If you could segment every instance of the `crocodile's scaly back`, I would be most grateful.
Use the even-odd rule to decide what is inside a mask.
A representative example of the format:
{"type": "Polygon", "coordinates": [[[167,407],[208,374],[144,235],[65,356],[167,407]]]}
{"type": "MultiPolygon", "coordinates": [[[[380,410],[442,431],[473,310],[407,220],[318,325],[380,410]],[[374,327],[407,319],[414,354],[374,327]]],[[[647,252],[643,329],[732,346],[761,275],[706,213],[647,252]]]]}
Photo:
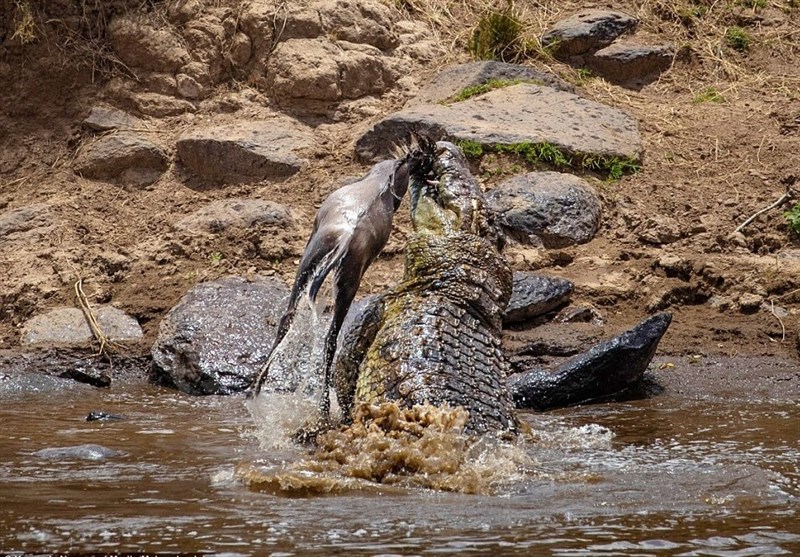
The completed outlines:
{"type": "Polygon", "coordinates": [[[359,401],[395,400],[409,406],[427,402],[438,405],[464,406],[470,413],[469,428],[475,432],[516,429],[513,404],[503,382],[510,367],[501,348],[500,331],[502,316],[511,291],[512,273],[498,246],[498,234],[478,183],[472,175],[460,150],[452,143],[438,142],[431,176],[419,173],[411,178],[412,216],[415,232],[407,244],[404,281],[382,299],[380,326],[368,346],[356,374],[355,399],[359,401]]]}

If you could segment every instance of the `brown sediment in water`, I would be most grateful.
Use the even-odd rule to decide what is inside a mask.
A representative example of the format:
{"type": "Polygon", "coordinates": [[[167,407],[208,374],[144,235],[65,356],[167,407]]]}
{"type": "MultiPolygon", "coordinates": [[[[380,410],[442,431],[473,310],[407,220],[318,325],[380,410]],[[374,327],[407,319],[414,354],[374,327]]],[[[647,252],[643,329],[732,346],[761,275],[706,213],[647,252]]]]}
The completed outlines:
{"type": "Polygon", "coordinates": [[[353,490],[375,490],[421,488],[476,494],[494,494],[535,473],[536,463],[526,452],[524,436],[508,439],[495,435],[477,436],[464,431],[470,414],[464,409],[426,405],[403,408],[394,403],[371,404],[365,403],[356,408],[353,424],[324,433],[317,437],[317,448],[309,457],[284,466],[260,466],[252,463],[239,466],[236,475],[253,489],[288,495],[304,495],[334,493],[353,490]]]}

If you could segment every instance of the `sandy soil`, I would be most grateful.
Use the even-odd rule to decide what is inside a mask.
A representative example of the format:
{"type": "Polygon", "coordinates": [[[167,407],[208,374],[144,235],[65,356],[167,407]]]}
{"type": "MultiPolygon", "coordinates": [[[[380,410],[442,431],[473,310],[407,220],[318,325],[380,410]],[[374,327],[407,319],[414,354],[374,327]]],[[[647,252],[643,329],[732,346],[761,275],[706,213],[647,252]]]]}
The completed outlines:
{"type": "MultiPolygon", "coordinates": [[[[597,182],[604,204],[603,226],[594,241],[581,246],[548,252],[512,245],[508,253],[515,269],[563,276],[577,283],[573,302],[595,305],[605,320],[608,335],[661,308],[674,312],[673,324],[661,345],[661,355],[775,356],[795,361],[800,288],[800,245],[781,215],[791,204],[767,212],[737,234],[731,234],[746,218],[797,185],[800,142],[800,69],[796,63],[799,47],[800,8],[776,0],[761,9],[731,4],[727,11],[689,25],[676,17],[680,3],[618,1],[612,6],[641,17],[641,35],[661,43],[671,41],[680,51],[673,67],[657,81],[637,91],[623,89],[596,78],[583,78],[559,63],[534,59],[524,62],[551,70],[578,84],[582,95],[624,109],[639,120],[647,155],[641,172],[614,182],[597,182]],[[723,45],[725,25],[742,25],[753,39],[749,50],[741,53],[723,45]],[[698,94],[714,86],[726,102],[698,102],[698,94]],[[659,243],[649,231],[677,230],[678,240],[659,243]]],[[[91,64],[75,65],[74,52],[42,41],[20,46],[7,38],[0,51],[0,212],[43,202],[51,207],[45,232],[0,240],[3,263],[0,281],[0,348],[18,347],[20,325],[49,306],[74,305],[73,282],[81,275],[93,303],[111,302],[135,316],[145,329],[146,345],[156,337],[159,318],[195,283],[229,274],[275,273],[291,281],[318,203],[346,177],[362,174],[367,168],[355,161],[351,144],[367,127],[405,102],[410,90],[398,90],[372,102],[378,113],[368,118],[353,114],[319,119],[312,163],[287,181],[200,189],[188,187],[175,168],[153,185],[140,190],[82,179],[70,167],[87,132],[79,124],[102,95],[109,77],[91,64]],[[299,229],[270,238],[233,234],[222,237],[185,239],[170,224],[208,201],[232,197],[275,199],[292,207],[299,216],[299,229]]],[[[166,118],[155,126],[153,135],[166,143],[176,132],[221,110],[222,99],[235,98],[243,108],[230,117],[252,118],[267,111],[271,100],[242,84],[229,83],[214,93],[218,103],[207,103],[195,115],[166,118]]],[[[390,245],[364,279],[361,293],[377,292],[393,283],[402,266],[402,250],[409,227],[406,208],[401,210],[390,245]]],[[[531,22],[531,33],[585,5],[574,2],[540,5],[520,2],[531,22]]],[[[476,171],[491,189],[503,175],[504,162],[487,156],[476,171]]],[[[421,64],[413,78],[419,86],[435,72],[435,64],[421,64]]],[[[457,41],[446,62],[470,59],[457,41]]],[[[423,12],[410,10],[410,16],[425,20],[423,12]]]]}

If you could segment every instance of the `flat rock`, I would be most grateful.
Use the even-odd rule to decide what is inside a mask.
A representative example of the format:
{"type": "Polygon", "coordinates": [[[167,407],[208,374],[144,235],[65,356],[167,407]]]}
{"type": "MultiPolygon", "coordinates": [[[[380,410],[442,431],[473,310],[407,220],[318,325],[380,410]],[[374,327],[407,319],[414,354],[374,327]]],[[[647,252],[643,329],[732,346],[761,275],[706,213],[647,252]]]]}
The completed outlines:
{"type": "MultiPolygon", "coordinates": [[[[52,344],[65,345],[82,345],[90,342],[95,339],[82,311],[77,308],[57,308],[31,318],[23,325],[21,341],[23,345],[48,345],[52,344]]],[[[115,342],[135,341],[141,339],[143,335],[142,329],[135,318],[112,306],[104,305],[92,309],[101,331],[111,340],[115,342]]]]}
{"type": "Polygon", "coordinates": [[[230,229],[248,229],[261,226],[287,228],[293,226],[295,221],[290,211],[286,206],[269,201],[253,199],[232,198],[214,201],[175,223],[175,228],[192,233],[205,233],[218,234],[230,229]]]}
{"type": "Polygon", "coordinates": [[[522,322],[544,314],[555,309],[567,301],[574,288],[573,283],[565,279],[540,275],[535,275],[523,272],[514,272],[512,294],[506,310],[504,324],[522,322]]]}
{"type": "Polygon", "coordinates": [[[188,112],[192,113],[197,110],[194,104],[188,100],[175,98],[169,95],[153,92],[139,92],[126,95],[129,103],[133,105],[138,112],[144,115],[156,118],[161,118],[180,115],[188,112]]]}
{"type": "Polygon", "coordinates": [[[144,122],[140,119],[121,110],[115,108],[104,106],[94,106],[87,117],[83,121],[83,125],[90,129],[97,131],[122,130],[144,126],[144,122]]]}
{"type": "Polygon", "coordinates": [[[638,25],[638,20],[630,15],[618,11],[600,10],[585,10],[556,23],[544,33],[541,40],[542,46],[551,49],[554,56],[562,60],[599,50],[609,45],[622,35],[634,31],[638,25]]]}
{"type": "Polygon", "coordinates": [[[186,293],[177,305],[169,311],[160,324],[158,338],[152,349],[153,365],[157,378],[187,393],[199,395],[216,394],[229,394],[242,391],[248,388],[268,357],[277,323],[284,309],[288,295],[288,287],[278,280],[259,278],[251,282],[238,277],[229,277],[200,284],[186,293]]]}
{"type": "Polygon", "coordinates": [[[108,181],[113,181],[136,186],[145,186],[157,181],[169,165],[169,158],[163,149],[146,139],[130,132],[121,132],[102,137],[84,147],[75,162],[74,170],[86,178],[108,181]]]}
{"type": "Polygon", "coordinates": [[[311,145],[312,135],[305,127],[289,119],[280,118],[272,120],[246,121],[228,125],[201,127],[190,130],[178,139],[176,146],[178,159],[197,182],[215,185],[285,178],[299,171],[305,161],[294,152],[311,145]]]}
{"type": "Polygon", "coordinates": [[[660,313],[646,319],[633,328],[611,339],[596,345],[588,351],[569,360],[552,372],[536,370],[511,376],[507,383],[517,407],[543,410],[605,399],[625,391],[640,381],[671,321],[671,313],[660,313]]]}
{"type": "Polygon", "coordinates": [[[75,345],[39,345],[31,348],[8,350],[0,350],[0,398],[17,398],[22,395],[33,394],[63,393],[68,389],[77,390],[95,387],[108,387],[112,381],[121,380],[128,386],[137,383],[143,385],[147,383],[151,357],[143,355],[135,346],[130,350],[118,351],[113,354],[113,361],[97,356],[96,347],[85,344],[75,345]]]}
{"type": "Polygon", "coordinates": [[[615,43],[596,52],[586,60],[586,65],[596,74],[614,83],[623,85],[633,88],[638,88],[657,79],[660,74],[671,66],[675,53],[673,47],[662,45],[653,46],[630,43],[615,43]]]}
{"type": "Polygon", "coordinates": [[[583,180],[573,175],[554,172],[535,172],[514,177],[500,184],[487,194],[487,203],[498,214],[500,223],[508,235],[523,243],[541,243],[548,248],[562,248],[591,241],[600,225],[602,209],[596,190],[583,180]]]}
{"type": "Polygon", "coordinates": [[[600,157],[615,157],[639,160],[643,151],[642,141],[635,121],[622,111],[551,87],[528,84],[519,84],[494,90],[482,95],[449,105],[427,104],[396,112],[376,124],[356,141],[356,152],[361,159],[367,161],[379,161],[391,155],[393,145],[405,143],[412,129],[422,132],[436,139],[447,139],[451,141],[470,140],[485,146],[548,142],[568,154],[578,153],[600,157]]]}
{"type": "Polygon", "coordinates": [[[575,92],[574,87],[551,73],[542,71],[526,66],[495,61],[475,61],[448,68],[436,75],[429,83],[422,87],[415,97],[406,104],[406,108],[427,104],[437,104],[452,97],[464,89],[485,84],[491,80],[510,81],[518,80],[529,81],[555,88],[562,91],[575,92]]]}
{"type": "Polygon", "coordinates": [[[51,231],[54,224],[49,204],[39,203],[11,209],[7,209],[0,213],[0,244],[17,240],[24,241],[35,239],[51,231]]]}

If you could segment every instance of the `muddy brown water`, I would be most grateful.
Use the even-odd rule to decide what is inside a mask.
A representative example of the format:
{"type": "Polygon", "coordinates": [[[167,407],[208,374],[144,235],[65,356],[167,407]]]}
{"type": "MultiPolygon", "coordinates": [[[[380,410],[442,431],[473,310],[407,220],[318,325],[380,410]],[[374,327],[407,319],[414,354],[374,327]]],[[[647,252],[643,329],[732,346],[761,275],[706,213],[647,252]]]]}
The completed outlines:
{"type": "MultiPolygon", "coordinates": [[[[776,389],[762,395],[745,382],[708,394],[681,384],[647,400],[592,405],[542,414],[524,414],[539,440],[524,447],[536,467],[492,495],[470,495],[421,489],[375,488],[322,495],[273,494],[250,490],[233,472],[244,463],[266,463],[279,467],[302,456],[297,448],[263,450],[259,440],[270,427],[256,428],[242,397],[192,397],[139,382],[100,390],[76,384],[0,395],[0,552],[205,552],[229,555],[423,555],[446,554],[507,555],[695,555],[735,556],[800,554],[800,403],[776,389]],[[100,460],[41,456],[41,449],[96,444],[123,453],[100,460]],[[99,410],[125,415],[125,420],[86,422],[87,413],[99,410]]],[[[688,370],[683,376],[716,371],[710,368],[688,370]]]]}

